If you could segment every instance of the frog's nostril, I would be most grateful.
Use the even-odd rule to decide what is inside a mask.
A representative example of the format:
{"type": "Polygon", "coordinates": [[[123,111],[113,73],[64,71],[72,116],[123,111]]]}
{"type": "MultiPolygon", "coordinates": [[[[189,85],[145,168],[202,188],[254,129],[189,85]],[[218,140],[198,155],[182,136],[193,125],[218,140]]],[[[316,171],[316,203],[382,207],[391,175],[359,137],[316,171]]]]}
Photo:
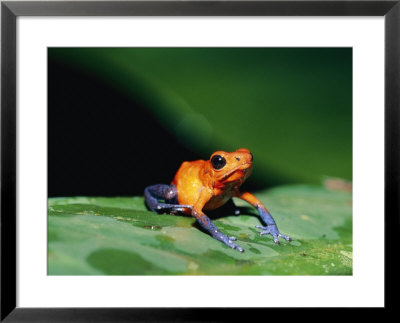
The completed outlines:
{"type": "Polygon", "coordinates": [[[234,158],[238,161],[240,161],[240,157],[238,156],[234,158]]]}

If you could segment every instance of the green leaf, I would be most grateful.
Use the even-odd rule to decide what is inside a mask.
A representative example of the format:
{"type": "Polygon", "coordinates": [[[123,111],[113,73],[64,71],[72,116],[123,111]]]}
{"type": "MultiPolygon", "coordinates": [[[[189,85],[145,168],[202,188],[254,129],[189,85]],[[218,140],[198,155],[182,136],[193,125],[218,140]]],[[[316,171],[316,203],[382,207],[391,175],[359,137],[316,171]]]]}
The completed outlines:
{"type": "Polygon", "coordinates": [[[255,226],[260,224],[256,211],[241,200],[234,200],[243,212],[238,216],[214,212],[214,223],[226,234],[238,237],[237,243],[245,249],[244,253],[233,250],[200,230],[191,216],[159,214],[148,211],[145,206],[143,197],[117,197],[113,198],[87,197],[49,198],[48,202],[48,271],[50,275],[253,275],[352,275],[352,196],[350,192],[332,191],[322,187],[297,185],[279,187],[271,190],[259,192],[255,194],[269,209],[273,215],[281,232],[292,237],[292,242],[282,241],[280,245],[275,245],[270,236],[260,236],[255,226]]]}

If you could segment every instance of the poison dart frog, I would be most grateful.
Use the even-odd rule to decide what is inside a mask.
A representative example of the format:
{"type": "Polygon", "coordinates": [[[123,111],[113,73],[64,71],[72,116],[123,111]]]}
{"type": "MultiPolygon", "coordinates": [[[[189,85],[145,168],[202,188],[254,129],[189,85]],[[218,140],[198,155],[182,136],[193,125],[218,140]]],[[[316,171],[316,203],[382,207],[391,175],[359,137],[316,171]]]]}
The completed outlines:
{"type": "MultiPolygon", "coordinates": [[[[255,226],[261,230],[260,235],[270,234],[276,244],[279,244],[278,236],[290,242],[290,237],[280,233],[273,218],[265,206],[252,194],[248,192],[243,192],[239,189],[243,183],[250,175],[252,171],[253,156],[249,150],[244,147],[233,152],[217,151],[212,154],[209,160],[186,161],[182,163],[170,185],[158,184],[146,187],[144,193],[147,205],[153,212],[182,212],[193,216],[201,226],[214,238],[243,253],[244,249],[235,243],[236,237],[229,237],[220,231],[203,211],[212,210],[220,207],[228,202],[233,204],[232,197],[241,199],[249,203],[256,208],[265,226],[255,226]]],[[[235,214],[240,214],[237,208],[235,214]]]]}

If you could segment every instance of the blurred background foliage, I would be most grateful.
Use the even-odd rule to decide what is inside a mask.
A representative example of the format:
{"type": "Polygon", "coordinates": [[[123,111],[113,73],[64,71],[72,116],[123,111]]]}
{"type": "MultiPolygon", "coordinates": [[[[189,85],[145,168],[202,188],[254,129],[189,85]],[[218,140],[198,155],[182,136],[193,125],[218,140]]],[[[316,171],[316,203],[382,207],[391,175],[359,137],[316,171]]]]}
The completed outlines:
{"type": "Polygon", "coordinates": [[[249,148],[255,157],[254,171],[247,184],[250,189],[261,189],[285,183],[321,183],[325,177],[338,177],[351,180],[352,174],[352,48],[49,48],[49,196],[94,195],[141,195],[145,185],[170,182],[182,160],[207,159],[214,150],[231,151],[241,147],[249,148]]]}

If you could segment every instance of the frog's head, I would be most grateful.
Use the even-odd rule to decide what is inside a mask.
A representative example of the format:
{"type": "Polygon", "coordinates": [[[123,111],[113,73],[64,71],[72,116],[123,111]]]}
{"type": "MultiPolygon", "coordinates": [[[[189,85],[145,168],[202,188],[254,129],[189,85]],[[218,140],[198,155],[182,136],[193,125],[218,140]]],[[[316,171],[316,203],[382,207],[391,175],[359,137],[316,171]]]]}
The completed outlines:
{"type": "Polygon", "coordinates": [[[209,160],[210,167],[214,178],[217,182],[224,183],[239,181],[242,183],[250,176],[252,168],[253,157],[250,151],[244,147],[233,152],[215,151],[211,156],[209,160]]]}

